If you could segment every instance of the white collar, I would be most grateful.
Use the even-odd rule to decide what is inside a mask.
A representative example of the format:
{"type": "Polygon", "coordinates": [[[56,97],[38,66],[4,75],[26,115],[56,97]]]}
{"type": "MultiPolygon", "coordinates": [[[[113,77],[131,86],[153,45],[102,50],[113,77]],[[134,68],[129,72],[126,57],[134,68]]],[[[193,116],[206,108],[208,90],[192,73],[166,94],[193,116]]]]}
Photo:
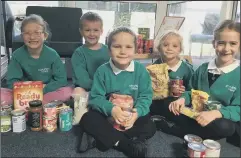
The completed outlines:
{"type": "Polygon", "coordinates": [[[182,63],[182,60],[179,60],[179,61],[175,66],[171,68],[168,66],[168,69],[174,71],[172,72],[176,72],[178,70],[182,63]]]}
{"type": "Polygon", "coordinates": [[[228,73],[232,71],[238,67],[239,65],[240,67],[240,60],[236,60],[231,64],[221,68],[217,68],[215,61],[215,59],[211,61],[210,61],[208,65],[208,72],[215,74],[219,74],[228,73]]]}
{"type": "Polygon", "coordinates": [[[112,69],[115,75],[117,75],[123,71],[135,72],[134,71],[134,61],[132,60],[129,66],[124,70],[122,70],[116,67],[113,63],[111,59],[110,60],[109,62],[112,69]]]}

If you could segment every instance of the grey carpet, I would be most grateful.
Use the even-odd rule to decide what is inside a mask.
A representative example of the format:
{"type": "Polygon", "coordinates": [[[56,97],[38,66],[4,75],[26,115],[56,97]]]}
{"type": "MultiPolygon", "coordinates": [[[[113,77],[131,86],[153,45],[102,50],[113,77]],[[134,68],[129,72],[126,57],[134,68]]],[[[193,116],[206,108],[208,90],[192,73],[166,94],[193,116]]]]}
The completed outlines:
{"type": "MultiPolygon", "coordinates": [[[[1,156],[4,157],[126,157],[120,152],[116,151],[112,149],[106,152],[101,152],[96,149],[92,149],[82,154],[76,153],[75,148],[76,150],[78,128],[76,127],[68,132],[63,132],[57,131],[53,133],[37,132],[33,132],[28,129],[24,132],[19,134],[11,132],[1,134],[1,156]]],[[[158,131],[148,142],[148,153],[149,157],[182,157],[182,144],[183,140],[174,136],[169,135],[158,131]]],[[[222,147],[221,152],[221,157],[240,157],[240,148],[234,146],[223,141],[220,141],[222,147]]]]}

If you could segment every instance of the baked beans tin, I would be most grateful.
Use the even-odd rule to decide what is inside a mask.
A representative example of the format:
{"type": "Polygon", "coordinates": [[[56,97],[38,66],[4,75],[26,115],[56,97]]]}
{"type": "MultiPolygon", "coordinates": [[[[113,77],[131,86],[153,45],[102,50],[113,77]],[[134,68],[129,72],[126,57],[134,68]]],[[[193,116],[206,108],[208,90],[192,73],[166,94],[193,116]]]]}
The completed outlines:
{"type": "Polygon", "coordinates": [[[26,130],[26,119],[25,112],[26,114],[25,110],[17,109],[15,110],[14,110],[11,112],[12,116],[12,122],[13,132],[18,133],[20,133],[26,130]]]}
{"type": "Polygon", "coordinates": [[[206,157],[213,157],[217,158],[220,157],[220,153],[221,147],[220,143],[217,143],[219,142],[212,140],[208,139],[203,141],[204,147],[205,145],[207,149],[206,150],[206,154],[205,152],[206,157]]]}
{"type": "Polygon", "coordinates": [[[11,115],[6,111],[1,111],[1,133],[7,132],[11,131],[11,115]]]}
{"type": "Polygon", "coordinates": [[[189,143],[188,146],[188,154],[189,158],[203,158],[205,157],[205,153],[206,147],[201,143],[189,143]]]}

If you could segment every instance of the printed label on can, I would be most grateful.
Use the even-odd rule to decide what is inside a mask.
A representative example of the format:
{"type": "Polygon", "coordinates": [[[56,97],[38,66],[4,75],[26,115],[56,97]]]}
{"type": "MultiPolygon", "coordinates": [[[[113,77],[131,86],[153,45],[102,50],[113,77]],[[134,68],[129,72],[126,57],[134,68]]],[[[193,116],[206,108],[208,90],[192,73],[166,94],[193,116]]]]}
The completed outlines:
{"type": "Polygon", "coordinates": [[[56,130],[57,128],[57,118],[47,119],[48,118],[43,118],[43,127],[46,132],[52,132],[56,130]]]}
{"type": "Polygon", "coordinates": [[[1,132],[7,132],[11,131],[11,117],[9,116],[1,116],[1,132]]]}
{"type": "Polygon", "coordinates": [[[12,116],[12,122],[13,128],[13,132],[20,133],[18,132],[22,132],[26,130],[26,120],[25,115],[21,115],[23,116],[12,116]]]}
{"type": "Polygon", "coordinates": [[[71,109],[70,111],[69,109],[67,110],[63,110],[61,111],[59,116],[60,128],[61,131],[67,131],[71,130],[72,126],[73,117],[73,113],[71,109]]]}

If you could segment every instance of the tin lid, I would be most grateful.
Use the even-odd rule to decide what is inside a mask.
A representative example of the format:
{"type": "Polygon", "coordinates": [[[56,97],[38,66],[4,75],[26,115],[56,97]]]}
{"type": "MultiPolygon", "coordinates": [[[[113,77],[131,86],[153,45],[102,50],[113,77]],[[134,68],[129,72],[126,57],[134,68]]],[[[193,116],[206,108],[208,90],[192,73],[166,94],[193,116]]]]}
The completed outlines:
{"type": "Polygon", "coordinates": [[[192,143],[190,142],[194,142],[201,143],[202,142],[202,138],[196,135],[190,134],[188,134],[184,136],[184,138],[186,141],[192,143]]]}
{"type": "Polygon", "coordinates": [[[201,152],[206,150],[206,146],[202,145],[204,144],[198,143],[189,143],[188,146],[190,148],[193,150],[201,152]]]}
{"type": "Polygon", "coordinates": [[[220,149],[221,147],[220,143],[218,143],[218,142],[213,140],[207,139],[208,140],[204,140],[203,143],[207,148],[214,149],[220,149]]]}
{"type": "Polygon", "coordinates": [[[10,104],[5,104],[7,105],[2,105],[1,108],[3,109],[7,109],[12,107],[12,105],[10,104]]]}
{"type": "Polygon", "coordinates": [[[51,102],[46,104],[45,103],[44,108],[51,108],[56,107],[56,103],[55,102],[51,102]]]}
{"type": "Polygon", "coordinates": [[[42,106],[42,101],[40,100],[32,100],[34,101],[29,101],[29,106],[32,107],[37,107],[42,106]]]}
{"type": "Polygon", "coordinates": [[[26,113],[25,112],[25,111],[20,109],[16,109],[12,111],[11,110],[11,114],[14,116],[20,116],[26,113]]]}
{"type": "Polygon", "coordinates": [[[63,101],[59,100],[55,100],[50,103],[53,103],[57,105],[55,106],[61,106],[63,103],[63,101]]]}
{"type": "Polygon", "coordinates": [[[1,111],[0,114],[2,116],[6,116],[10,114],[8,111],[1,111]]]}

